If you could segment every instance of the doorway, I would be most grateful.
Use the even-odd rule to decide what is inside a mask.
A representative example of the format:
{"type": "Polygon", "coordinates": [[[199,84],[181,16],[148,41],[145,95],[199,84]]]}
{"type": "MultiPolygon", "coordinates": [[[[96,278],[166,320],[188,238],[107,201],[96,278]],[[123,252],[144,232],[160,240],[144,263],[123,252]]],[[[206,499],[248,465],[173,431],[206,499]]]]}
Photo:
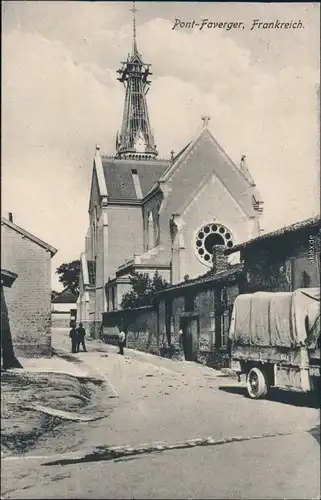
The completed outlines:
{"type": "Polygon", "coordinates": [[[187,317],[181,318],[181,328],[183,332],[183,346],[185,358],[188,361],[197,361],[198,344],[199,336],[199,322],[198,317],[187,317]]]}

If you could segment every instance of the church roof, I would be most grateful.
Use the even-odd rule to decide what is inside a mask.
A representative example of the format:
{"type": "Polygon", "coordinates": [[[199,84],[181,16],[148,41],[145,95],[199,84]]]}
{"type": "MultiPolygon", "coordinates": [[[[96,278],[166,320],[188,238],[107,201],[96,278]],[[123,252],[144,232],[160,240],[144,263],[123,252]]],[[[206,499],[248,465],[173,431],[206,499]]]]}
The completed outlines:
{"type": "Polygon", "coordinates": [[[132,171],[136,169],[143,197],[147,195],[157,182],[169,165],[169,160],[128,160],[121,160],[108,157],[102,157],[102,165],[108,192],[108,196],[110,200],[114,199],[121,200],[138,200],[133,178],[132,171]]]}
{"type": "Polygon", "coordinates": [[[195,165],[199,169],[210,162],[212,169],[205,174],[201,185],[196,185],[194,190],[187,195],[183,204],[177,206],[172,210],[178,213],[182,213],[203,186],[210,178],[214,173],[218,177],[232,196],[242,207],[248,216],[256,216],[256,211],[254,207],[255,203],[262,201],[262,197],[255,186],[251,185],[249,181],[242,172],[235,164],[216,140],[207,127],[204,127],[192,142],[187,145],[177,156],[162,177],[161,181],[168,181],[174,172],[180,164],[184,164],[191,153],[195,150],[194,159],[195,165]],[[198,147],[203,140],[202,147],[198,147]]]}

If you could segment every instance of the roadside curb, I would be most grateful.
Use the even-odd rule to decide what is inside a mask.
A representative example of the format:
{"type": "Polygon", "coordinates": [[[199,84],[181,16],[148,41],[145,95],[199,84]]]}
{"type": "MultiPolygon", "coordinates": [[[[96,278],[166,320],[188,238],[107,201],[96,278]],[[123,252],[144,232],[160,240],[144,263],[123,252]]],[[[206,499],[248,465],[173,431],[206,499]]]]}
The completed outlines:
{"type": "Polygon", "coordinates": [[[66,361],[81,365],[87,369],[88,369],[88,374],[82,376],[78,374],[77,378],[83,378],[95,380],[103,383],[107,386],[108,394],[108,398],[111,399],[119,398],[119,395],[115,389],[106,376],[101,374],[98,370],[93,370],[92,367],[72,353],[62,348],[53,348],[53,354],[66,360],[66,361]]]}
{"type": "Polygon", "coordinates": [[[295,431],[291,431],[264,433],[256,435],[240,436],[232,436],[217,438],[213,436],[209,436],[205,438],[198,438],[188,439],[171,443],[164,441],[156,441],[136,445],[98,446],[89,452],[81,451],[49,456],[8,456],[2,457],[2,460],[14,461],[19,460],[47,460],[41,465],[45,466],[64,465],[75,463],[82,463],[96,461],[121,459],[123,457],[134,456],[140,454],[159,453],[167,451],[198,447],[213,446],[218,446],[249,441],[296,435],[308,432],[308,429],[299,429],[295,431]]]}

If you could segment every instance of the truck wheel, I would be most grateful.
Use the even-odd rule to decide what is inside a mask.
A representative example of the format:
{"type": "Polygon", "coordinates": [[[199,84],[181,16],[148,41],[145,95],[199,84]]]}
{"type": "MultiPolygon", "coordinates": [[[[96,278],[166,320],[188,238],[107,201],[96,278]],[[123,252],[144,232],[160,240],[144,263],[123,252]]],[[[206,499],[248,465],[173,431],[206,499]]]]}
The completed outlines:
{"type": "Polygon", "coordinates": [[[266,378],[264,373],[258,368],[252,368],[247,375],[246,384],[247,388],[247,392],[250,397],[254,399],[258,399],[264,397],[267,393],[268,387],[266,378]]]}

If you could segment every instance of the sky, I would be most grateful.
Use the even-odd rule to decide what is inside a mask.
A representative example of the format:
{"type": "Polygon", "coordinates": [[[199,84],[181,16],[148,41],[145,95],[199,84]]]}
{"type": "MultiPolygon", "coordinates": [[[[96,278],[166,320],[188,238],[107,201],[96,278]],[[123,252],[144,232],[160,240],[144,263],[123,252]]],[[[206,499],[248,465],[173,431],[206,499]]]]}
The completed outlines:
{"type": "MultiPolygon", "coordinates": [[[[249,169],[264,199],[265,207],[261,225],[266,232],[319,213],[319,137],[320,5],[311,3],[258,4],[246,3],[136,2],[138,47],[145,62],[152,64],[152,84],[147,98],[152,126],[160,158],[169,158],[171,150],[178,151],[197,135],[202,125],[201,115],[210,115],[210,131],[237,164],[245,153],[249,169]],[[199,22],[205,18],[213,22],[224,21],[243,22],[244,29],[173,28],[175,20],[199,22]],[[254,18],[263,21],[302,21],[303,28],[277,30],[251,29],[254,18]]],[[[62,263],[77,259],[84,248],[84,239],[88,224],[88,208],[93,159],[97,143],[105,154],[114,155],[116,131],[120,129],[124,100],[124,89],[117,79],[116,71],[132,48],[131,2],[2,1],[2,216],[12,212],[16,223],[58,249],[52,261],[52,287],[59,290],[55,269],[62,263]]]]}

